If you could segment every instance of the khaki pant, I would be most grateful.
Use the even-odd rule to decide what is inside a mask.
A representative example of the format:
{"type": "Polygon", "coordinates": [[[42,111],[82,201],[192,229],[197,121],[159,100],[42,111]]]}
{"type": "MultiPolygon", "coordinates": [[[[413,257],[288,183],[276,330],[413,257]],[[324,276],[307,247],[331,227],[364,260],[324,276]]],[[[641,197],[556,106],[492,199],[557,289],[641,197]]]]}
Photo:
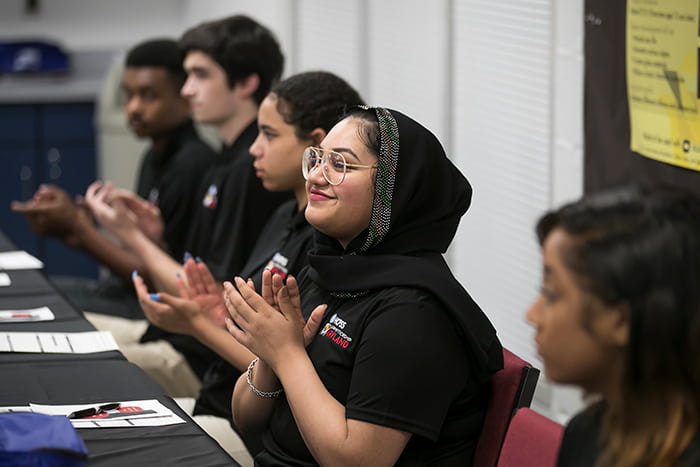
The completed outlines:
{"type": "Polygon", "coordinates": [[[210,415],[192,415],[195,403],[195,400],[191,398],[176,398],[175,400],[182,409],[189,414],[198,425],[205,431],[234,459],[243,467],[253,467],[254,463],[244,444],[238,435],[231,427],[229,421],[223,418],[210,415]]]}
{"type": "Polygon", "coordinates": [[[90,312],[84,312],[86,319],[100,331],[110,331],[114,337],[121,351],[128,360],[141,368],[172,397],[197,397],[201,387],[201,383],[181,353],[176,350],[166,341],[162,340],[144,343],[139,342],[149,323],[144,320],[133,320],[90,312]]]}

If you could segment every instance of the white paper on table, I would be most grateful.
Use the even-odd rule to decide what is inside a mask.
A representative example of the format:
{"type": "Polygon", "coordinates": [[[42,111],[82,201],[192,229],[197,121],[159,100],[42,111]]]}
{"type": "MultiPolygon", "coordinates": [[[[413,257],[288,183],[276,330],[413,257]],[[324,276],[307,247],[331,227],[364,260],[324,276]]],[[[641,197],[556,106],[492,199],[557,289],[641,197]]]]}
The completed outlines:
{"type": "Polygon", "coordinates": [[[39,307],[31,309],[11,310],[0,310],[0,323],[35,321],[51,321],[55,319],[55,316],[48,306],[39,307]]]}
{"type": "Polygon", "coordinates": [[[1,272],[0,273],[0,287],[4,287],[9,286],[11,285],[11,281],[10,277],[7,273],[1,272]]]}
{"type": "Polygon", "coordinates": [[[92,353],[118,350],[118,345],[109,331],[89,331],[87,332],[0,332],[0,352],[21,352],[44,353],[92,353]]]}
{"type": "Polygon", "coordinates": [[[0,270],[13,270],[36,269],[40,269],[44,267],[43,262],[25,251],[16,250],[18,251],[14,251],[0,252],[0,270]]]}
{"type": "Polygon", "coordinates": [[[7,406],[3,407],[0,407],[0,413],[6,413],[25,412],[32,412],[32,410],[30,406],[7,406]]]}
{"type": "MultiPolygon", "coordinates": [[[[106,413],[80,419],[70,419],[75,428],[134,427],[143,426],[160,426],[184,423],[186,422],[158,401],[153,399],[148,400],[122,401],[118,409],[111,410],[106,413]]],[[[31,411],[53,415],[67,415],[75,411],[106,404],[116,401],[106,401],[101,403],[72,405],[58,405],[30,404],[31,411]]]]}

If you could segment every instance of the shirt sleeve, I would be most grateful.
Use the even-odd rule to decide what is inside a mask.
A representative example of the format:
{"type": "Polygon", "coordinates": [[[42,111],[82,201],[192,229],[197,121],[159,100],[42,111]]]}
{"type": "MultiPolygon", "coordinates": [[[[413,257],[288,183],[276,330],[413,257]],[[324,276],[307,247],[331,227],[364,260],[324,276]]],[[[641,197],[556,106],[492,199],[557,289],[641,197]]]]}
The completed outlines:
{"type": "Polygon", "coordinates": [[[158,203],[165,224],[163,235],[170,253],[177,261],[181,260],[188,231],[192,228],[191,224],[196,203],[201,201],[198,196],[200,191],[199,186],[204,173],[214,164],[214,152],[203,143],[185,145],[173,159],[173,167],[168,170],[163,179],[158,203]]]}

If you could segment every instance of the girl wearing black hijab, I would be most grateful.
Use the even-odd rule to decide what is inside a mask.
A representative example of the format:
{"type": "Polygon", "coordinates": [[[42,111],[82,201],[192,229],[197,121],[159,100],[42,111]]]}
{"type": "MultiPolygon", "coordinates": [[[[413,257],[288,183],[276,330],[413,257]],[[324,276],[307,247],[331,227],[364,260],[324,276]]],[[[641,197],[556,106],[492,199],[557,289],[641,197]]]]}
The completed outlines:
{"type": "Polygon", "coordinates": [[[354,110],[331,130],[319,148],[306,148],[303,165],[309,199],[305,217],[317,230],[309,267],[300,273],[299,281],[264,275],[262,297],[254,292],[240,277],[225,285],[225,299],[231,318],[226,325],[233,336],[258,356],[237,382],[232,401],[234,420],[246,438],[261,441],[261,451],[256,454],[256,465],[470,465],[486,407],[485,383],[502,365],[502,349],[491,323],[450,272],[443,256],[471,199],[471,186],[446,156],[441,144],[427,129],[399,112],[381,108],[363,108],[354,110]]]}

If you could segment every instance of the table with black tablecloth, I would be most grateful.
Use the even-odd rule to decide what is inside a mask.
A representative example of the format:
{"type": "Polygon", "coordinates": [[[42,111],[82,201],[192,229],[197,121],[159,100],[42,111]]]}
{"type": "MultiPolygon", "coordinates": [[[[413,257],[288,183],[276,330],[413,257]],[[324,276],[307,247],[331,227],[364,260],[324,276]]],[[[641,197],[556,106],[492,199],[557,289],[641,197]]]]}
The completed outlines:
{"type": "MultiPolygon", "coordinates": [[[[139,368],[127,361],[119,351],[110,351],[87,354],[68,354],[0,352],[0,406],[25,406],[30,403],[47,404],[98,404],[104,402],[155,399],[181,417],[187,423],[150,427],[78,429],[78,433],[85,441],[89,454],[89,465],[98,467],[175,466],[207,467],[212,466],[238,466],[236,462],[185,413],[177,405],[170,397],[139,368]]],[[[0,288],[0,309],[26,309],[48,306],[55,315],[55,320],[17,323],[0,323],[0,332],[28,331],[39,332],[64,332],[95,331],[94,327],[55,289],[40,271],[32,270],[4,271],[10,276],[11,286],[0,288]]],[[[0,251],[14,250],[12,243],[0,232],[0,251]]]]}

